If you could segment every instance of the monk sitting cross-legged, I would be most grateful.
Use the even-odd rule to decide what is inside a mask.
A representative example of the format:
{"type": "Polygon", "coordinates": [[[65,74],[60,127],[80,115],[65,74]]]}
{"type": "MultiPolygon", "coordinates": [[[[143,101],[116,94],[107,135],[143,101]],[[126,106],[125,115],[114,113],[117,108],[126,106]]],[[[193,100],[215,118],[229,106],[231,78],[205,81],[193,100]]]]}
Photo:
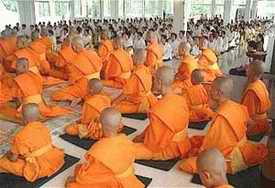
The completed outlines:
{"type": "Polygon", "coordinates": [[[173,89],[178,92],[181,93],[182,91],[182,89],[186,89],[192,86],[191,79],[191,74],[193,71],[194,70],[198,68],[198,64],[196,59],[191,55],[190,54],[191,47],[189,43],[185,42],[183,42],[179,44],[178,49],[178,53],[180,57],[181,64],[176,75],[175,81],[173,85],[173,89]]]}
{"type": "Polygon", "coordinates": [[[138,143],[136,144],[137,152],[137,159],[143,159],[164,160],[173,159],[179,157],[185,157],[191,146],[189,140],[187,133],[187,128],[189,121],[189,110],[184,97],[174,94],[171,88],[171,86],[174,80],[174,73],[172,69],[168,67],[164,66],[157,70],[156,75],[156,80],[159,85],[162,98],[148,111],[150,123],[143,133],[135,138],[134,141],[138,143]]]}
{"type": "Polygon", "coordinates": [[[88,81],[94,78],[100,78],[100,70],[102,66],[101,60],[97,54],[94,50],[90,50],[84,49],[84,45],[83,41],[80,37],[76,37],[72,39],[72,46],[73,50],[77,53],[74,57],[70,63],[66,64],[66,73],[68,74],[70,85],[67,87],[58,91],[53,94],[52,99],[56,101],[72,101],[77,100],[80,98],[84,98],[88,93],[88,81]]]}
{"type": "Polygon", "coordinates": [[[58,171],[62,167],[64,163],[64,154],[63,150],[59,149],[52,145],[51,135],[49,129],[39,121],[39,116],[40,118],[38,104],[29,104],[23,105],[22,110],[24,122],[24,127],[12,138],[10,151],[0,159],[0,173],[7,173],[15,175],[24,177],[28,181],[33,182],[38,179],[44,177],[48,177],[52,175],[58,171]]]}
{"type": "Polygon", "coordinates": [[[111,106],[111,98],[103,93],[102,91],[103,89],[103,85],[100,80],[96,79],[93,79],[89,81],[90,94],[85,100],[85,102],[83,108],[80,122],[69,125],[65,128],[65,132],[70,135],[73,135],[78,136],[81,138],[99,139],[103,137],[103,133],[102,130],[101,125],[99,122],[99,117],[102,110],[106,108],[111,106]]]}
{"type": "Polygon", "coordinates": [[[241,103],[247,107],[249,115],[252,120],[253,125],[249,125],[248,128],[248,134],[251,134],[264,133],[268,132],[271,127],[269,123],[267,115],[267,111],[271,108],[271,102],[270,100],[268,91],[264,83],[260,80],[264,72],[263,63],[257,60],[249,64],[247,71],[248,83],[246,88],[243,94],[241,103]]]}
{"type": "Polygon", "coordinates": [[[130,78],[132,69],[133,69],[133,62],[131,57],[123,48],[122,41],[122,37],[118,37],[113,40],[113,45],[114,49],[113,51],[110,55],[109,60],[104,67],[103,71],[104,77],[104,85],[108,87],[111,87],[121,89],[126,84],[126,80],[130,78]]]}
{"type": "Polygon", "coordinates": [[[69,177],[66,182],[66,188],[102,188],[106,187],[115,188],[143,188],[144,186],[136,177],[134,173],[135,150],[134,143],[128,139],[126,135],[117,133],[120,128],[121,120],[121,114],[117,111],[112,108],[107,108],[102,111],[100,118],[100,122],[101,122],[104,135],[104,138],[99,141],[93,145],[90,149],[85,155],[85,162],[76,166],[73,177],[69,177]]]}
{"type": "MultiPolygon", "coordinates": [[[[218,107],[216,111],[216,116],[212,121],[207,133],[202,142],[201,146],[199,146],[198,153],[211,148],[216,148],[223,154],[227,161],[227,173],[233,174],[246,169],[251,166],[257,165],[263,162],[267,155],[267,148],[262,144],[255,144],[247,140],[246,134],[246,130],[247,124],[249,117],[246,107],[237,103],[233,102],[230,98],[233,87],[233,83],[232,79],[225,77],[221,77],[215,79],[212,85],[211,96],[212,100],[216,102],[218,107]]],[[[186,172],[191,173],[196,173],[197,171],[196,163],[197,157],[191,157],[181,162],[180,169],[186,172]]]]}
{"type": "Polygon", "coordinates": [[[192,72],[191,77],[191,81],[193,85],[183,90],[183,95],[186,99],[187,104],[189,108],[190,114],[189,118],[191,122],[197,122],[209,120],[214,116],[214,113],[210,108],[208,104],[208,94],[206,90],[202,84],[201,84],[204,80],[204,74],[202,70],[196,69],[192,72]]]}
{"type": "MultiPolygon", "coordinates": [[[[42,78],[36,74],[33,74],[35,73],[29,71],[29,63],[27,59],[21,58],[17,60],[16,67],[16,75],[17,75],[13,80],[13,84],[11,92],[14,99],[16,99],[21,104],[35,103],[39,105],[39,109],[43,117],[52,117],[64,115],[70,113],[71,113],[71,111],[57,106],[48,106],[44,101],[42,95],[43,88],[42,83],[42,78]]],[[[11,110],[12,107],[7,107],[7,109],[5,108],[0,108],[1,113],[8,117],[15,118],[15,119],[19,117],[21,109],[20,106],[17,110],[13,111],[16,113],[10,114],[11,110]]]]}
{"type": "Polygon", "coordinates": [[[202,51],[198,61],[199,67],[205,71],[206,75],[205,81],[209,81],[212,82],[217,76],[221,76],[222,74],[222,73],[218,65],[218,60],[216,54],[212,50],[207,47],[207,39],[203,37],[200,40],[200,48],[202,51]]]}
{"type": "Polygon", "coordinates": [[[16,49],[16,35],[12,33],[2,32],[1,31],[0,42],[0,64],[4,62],[4,59],[13,53],[16,49]]]}
{"type": "Polygon", "coordinates": [[[228,184],[228,181],[226,175],[226,165],[224,157],[220,151],[216,149],[213,148],[202,152],[198,157],[197,164],[198,169],[198,173],[203,184],[206,188],[234,188],[228,184]]]}
{"type": "Polygon", "coordinates": [[[129,80],[127,80],[126,84],[123,89],[123,92],[113,103],[116,109],[122,113],[146,113],[151,106],[157,101],[156,97],[151,93],[152,85],[152,76],[150,71],[149,68],[144,65],[145,60],[146,56],[145,50],[141,49],[137,49],[139,50],[136,50],[133,59],[135,64],[135,68],[129,80]]]}

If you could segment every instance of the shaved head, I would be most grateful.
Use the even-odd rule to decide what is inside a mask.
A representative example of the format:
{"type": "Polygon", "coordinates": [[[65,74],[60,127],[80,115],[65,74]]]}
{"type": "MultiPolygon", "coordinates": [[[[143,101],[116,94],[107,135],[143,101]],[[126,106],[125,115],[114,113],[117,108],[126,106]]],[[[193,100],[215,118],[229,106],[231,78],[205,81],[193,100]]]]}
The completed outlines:
{"type": "Polygon", "coordinates": [[[248,65],[247,76],[250,77],[257,77],[257,78],[262,76],[264,73],[264,62],[263,62],[259,60],[254,60],[253,62],[248,65]]]}
{"type": "Polygon", "coordinates": [[[157,79],[162,82],[160,83],[163,84],[165,86],[171,86],[174,81],[175,75],[175,74],[172,68],[171,68],[167,66],[162,66],[164,67],[161,67],[157,70],[156,75],[157,79]]]}
{"type": "Polygon", "coordinates": [[[230,98],[232,93],[233,87],[233,80],[231,78],[227,77],[220,77],[216,78],[213,82],[212,85],[214,88],[222,93],[223,97],[230,98]]]}
{"type": "Polygon", "coordinates": [[[116,135],[119,128],[120,128],[121,120],[121,113],[113,108],[111,107],[107,108],[106,108],[101,112],[100,117],[100,122],[102,125],[104,135],[116,135]]]}
{"type": "Polygon", "coordinates": [[[183,56],[190,53],[191,47],[191,45],[187,42],[181,42],[178,47],[178,51],[180,56],[183,56]]]}
{"type": "Polygon", "coordinates": [[[108,34],[106,30],[102,31],[100,34],[100,38],[103,40],[107,40],[108,38],[108,34]]]}
{"type": "Polygon", "coordinates": [[[201,171],[207,170],[209,173],[217,174],[221,174],[226,172],[225,160],[224,157],[221,152],[217,149],[213,149],[215,148],[211,149],[201,152],[197,159],[197,168],[201,171]]]}
{"type": "Polygon", "coordinates": [[[81,37],[79,36],[77,36],[73,38],[71,42],[72,43],[72,47],[75,52],[78,53],[84,48],[84,43],[81,37]]]}
{"type": "Polygon", "coordinates": [[[26,123],[37,121],[39,120],[40,116],[39,108],[38,104],[30,103],[28,104],[24,104],[22,108],[22,112],[24,121],[26,123]]]}
{"type": "Polygon", "coordinates": [[[24,58],[19,58],[18,60],[17,58],[16,65],[16,74],[19,75],[25,73],[29,70],[29,64],[28,59],[24,58]]]}
{"type": "Polygon", "coordinates": [[[26,47],[27,46],[29,42],[28,43],[28,38],[25,36],[18,36],[17,39],[16,44],[17,48],[21,49],[26,47]]]}
{"type": "Polygon", "coordinates": [[[122,37],[118,37],[120,36],[116,37],[113,39],[113,45],[114,49],[118,49],[123,47],[123,41],[122,37]]]}
{"type": "Polygon", "coordinates": [[[204,73],[203,71],[199,69],[196,69],[192,72],[191,77],[192,84],[196,85],[201,83],[204,82],[204,73]]]}
{"type": "Polygon", "coordinates": [[[158,40],[158,38],[155,32],[151,31],[149,31],[146,36],[146,40],[149,42],[154,43],[152,42],[157,42],[158,40]]]}
{"type": "Polygon", "coordinates": [[[146,60],[146,51],[143,49],[136,49],[134,53],[133,60],[135,64],[143,64],[146,60]]]}
{"type": "Polygon", "coordinates": [[[89,87],[90,91],[93,95],[98,94],[102,91],[103,87],[103,86],[102,82],[98,79],[94,78],[94,79],[89,80],[89,87]]]}

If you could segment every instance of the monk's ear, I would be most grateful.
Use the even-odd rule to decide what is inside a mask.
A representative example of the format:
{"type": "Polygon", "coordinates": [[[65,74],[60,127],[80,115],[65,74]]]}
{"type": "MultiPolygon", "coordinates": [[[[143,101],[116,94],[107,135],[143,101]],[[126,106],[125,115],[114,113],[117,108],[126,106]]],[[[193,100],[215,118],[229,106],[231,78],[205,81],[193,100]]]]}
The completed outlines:
{"type": "Polygon", "coordinates": [[[209,180],[210,179],[210,175],[209,172],[208,172],[205,170],[204,169],[201,173],[201,174],[205,180],[209,180]]]}

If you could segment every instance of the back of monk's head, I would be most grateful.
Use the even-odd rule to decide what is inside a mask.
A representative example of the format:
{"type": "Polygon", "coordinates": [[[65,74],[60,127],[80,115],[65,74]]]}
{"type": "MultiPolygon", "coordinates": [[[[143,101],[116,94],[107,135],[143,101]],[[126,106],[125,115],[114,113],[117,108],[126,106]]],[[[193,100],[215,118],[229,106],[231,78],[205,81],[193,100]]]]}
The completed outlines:
{"type": "Polygon", "coordinates": [[[203,81],[204,83],[204,73],[203,71],[199,69],[195,69],[195,71],[194,69],[191,75],[191,81],[193,85],[197,85],[202,83],[203,81]]]}
{"type": "Polygon", "coordinates": [[[217,101],[225,99],[230,98],[232,93],[233,87],[233,80],[229,77],[218,77],[213,81],[211,91],[211,95],[212,99],[217,100],[217,101]]]}
{"type": "Polygon", "coordinates": [[[100,117],[100,122],[102,125],[103,132],[105,137],[113,136],[116,135],[120,127],[121,123],[121,113],[113,108],[111,107],[107,108],[106,108],[101,112],[100,117]]]}
{"type": "Polygon", "coordinates": [[[76,37],[72,38],[72,43],[71,43],[73,50],[77,53],[79,53],[84,47],[84,43],[81,37],[79,36],[74,36],[76,37]]]}
{"type": "Polygon", "coordinates": [[[143,64],[146,60],[146,51],[143,49],[136,49],[134,52],[133,60],[135,64],[143,64]]]}
{"type": "Polygon", "coordinates": [[[27,37],[25,36],[18,36],[17,39],[16,44],[17,48],[21,49],[27,47],[29,42],[27,37]]]}
{"type": "Polygon", "coordinates": [[[187,42],[181,42],[178,47],[178,50],[179,56],[184,56],[189,54],[191,49],[191,47],[189,43],[187,42]]]}
{"type": "Polygon", "coordinates": [[[16,65],[16,74],[19,75],[25,73],[29,70],[29,64],[28,59],[24,58],[19,58],[18,60],[17,58],[16,65]]]}
{"type": "Polygon", "coordinates": [[[175,75],[175,74],[172,68],[171,68],[167,66],[163,66],[159,68],[156,73],[156,78],[160,83],[161,85],[166,86],[171,86],[174,81],[175,75]]]}
{"type": "Polygon", "coordinates": [[[221,152],[218,149],[214,148],[213,149],[209,149],[200,153],[197,159],[197,165],[198,173],[200,177],[203,184],[208,188],[219,186],[226,184],[227,184],[226,173],[226,165],[224,157],[221,152]]]}
{"type": "Polygon", "coordinates": [[[113,45],[114,49],[118,49],[123,47],[123,41],[122,37],[118,36],[114,38],[113,41],[113,45]]]}
{"type": "Polygon", "coordinates": [[[103,89],[103,85],[101,81],[102,80],[100,80],[96,78],[89,80],[89,85],[88,83],[91,95],[93,95],[101,93],[101,92],[103,89]]]}
{"type": "Polygon", "coordinates": [[[23,119],[25,124],[30,123],[35,121],[39,121],[40,115],[39,107],[38,104],[30,103],[28,104],[24,104],[22,108],[23,119]]]}
{"type": "MultiPolygon", "coordinates": [[[[264,63],[262,61],[258,60],[254,60],[253,62],[249,64],[247,70],[246,70],[247,72],[246,73],[249,79],[259,79],[264,73],[264,63]]],[[[255,80],[250,80],[253,81],[255,80]]]]}
{"type": "Polygon", "coordinates": [[[101,31],[100,36],[101,40],[107,40],[108,38],[108,34],[106,30],[102,30],[104,31],[101,31]]]}

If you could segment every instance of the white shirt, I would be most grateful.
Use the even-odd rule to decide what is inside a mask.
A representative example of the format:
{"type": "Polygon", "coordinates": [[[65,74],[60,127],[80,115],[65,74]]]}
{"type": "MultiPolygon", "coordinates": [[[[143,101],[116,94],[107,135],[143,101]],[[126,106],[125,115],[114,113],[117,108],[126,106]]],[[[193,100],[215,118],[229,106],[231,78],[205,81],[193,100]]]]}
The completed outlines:
{"type": "Polygon", "coordinates": [[[145,49],[146,48],[146,44],[144,39],[142,38],[140,39],[138,41],[138,39],[134,41],[133,47],[135,50],[138,49],[145,49]]]}
{"type": "Polygon", "coordinates": [[[173,59],[172,58],[172,49],[171,45],[167,42],[164,44],[164,53],[163,60],[173,59]]]}
{"type": "Polygon", "coordinates": [[[178,46],[180,42],[181,41],[176,40],[174,42],[173,40],[170,44],[170,45],[172,49],[172,57],[176,57],[177,56],[178,46]]]}

